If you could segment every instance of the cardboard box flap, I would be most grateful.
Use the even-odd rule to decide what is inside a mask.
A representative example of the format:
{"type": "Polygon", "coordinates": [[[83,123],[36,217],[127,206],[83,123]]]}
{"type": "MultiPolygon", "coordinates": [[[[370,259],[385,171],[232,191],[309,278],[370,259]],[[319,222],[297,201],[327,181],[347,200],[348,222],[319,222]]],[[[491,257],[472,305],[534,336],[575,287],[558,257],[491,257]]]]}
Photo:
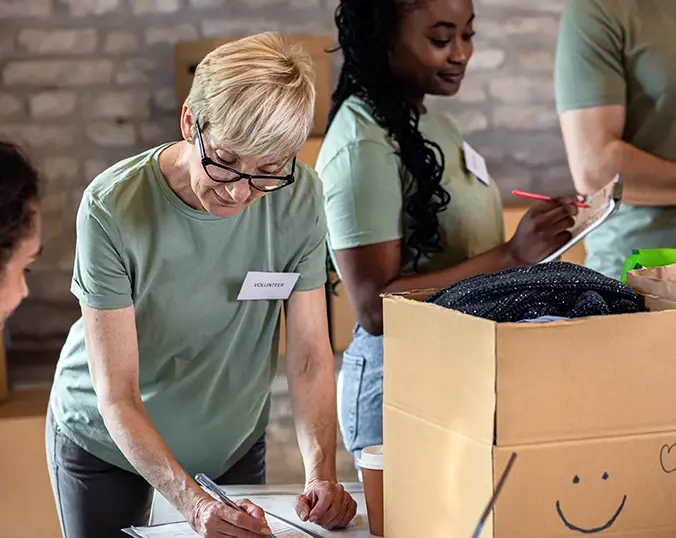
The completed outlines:
{"type": "MultiPolygon", "coordinates": [[[[673,536],[676,525],[676,511],[673,507],[676,488],[676,432],[665,434],[603,439],[597,441],[558,443],[514,448],[519,456],[496,506],[494,522],[495,538],[570,538],[584,534],[599,534],[603,536],[622,536],[640,538],[673,536]]],[[[503,469],[512,449],[497,449],[495,453],[495,469],[503,469]]]]}
{"type": "MultiPolygon", "coordinates": [[[[323,136],[326,130],[331,101],[332,88],[331,73],[331,56],[327,51],[335,47],[335,40],[329,35],[283,35],[284,39],[290,43],[300,44],[311,57],[315,73],[315,86],[317,92],[315,110],[315,120],[311,136],[323,136]]],[[[190,90],[196,66],[209,52],[222,45],[246,36],[244,34],[219,38],[195,41],[177,42],[174,47],[174,62],[176,85],[176,94],[177,102],[182,106],[190,90]]]]}
{"type": "Polygon", "coordinates": [[[383,299],[384,319],[384,403],[483,443],[492,444],[494,437],[495,396],[495,325],[489,321],[469,316],[431,304],[424,303],[398,296],[388,296],[383,299]]]}
{"type": "MultiPolygon", "coordinates": [[[[493,491],[492,468],[492,447],[437,426],[432,426],[418,418],[385,405],[384,416],[386,437],[384,454],[385,462],[384,484],[386,499],[386,520],[385,535],[389,538],[470,538],[493,491]],[[398,472],[388,472],[395,464],[398,472]],[[390,492],[401,492],[400,496],[390,495],[390,492]],[[409,461],[412,465],[401,465],[409,461]]],[[[483,538],[492,537],[492,518],[484,526],[483,538]]]]}
{"type": "Polygon", "coordinates": [[[676,407],[673,403],[673,389],[676,385],[676,339],[673,334],[676,323],[676,310],[632,315],[599,316],[548,324],[517,324],[499,325],[497,333],[497,444],[501,446],[550,441],[594,438],[637,433],[652,433],[676,430],[676,407]]]}

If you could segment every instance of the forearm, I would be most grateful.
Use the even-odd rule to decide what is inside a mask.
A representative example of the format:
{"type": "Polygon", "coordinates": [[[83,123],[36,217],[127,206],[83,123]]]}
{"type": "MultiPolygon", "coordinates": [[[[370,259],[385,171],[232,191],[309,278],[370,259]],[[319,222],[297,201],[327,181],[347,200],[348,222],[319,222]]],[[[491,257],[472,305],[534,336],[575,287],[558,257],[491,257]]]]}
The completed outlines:
{"type": "Polygon", "coordinates": [[[489,273],[516,266],[520,264],[509,252],[505,244],[471,258],[461,263],[431,273],[401,276],[387,286],[383,293],[398,293],[412,290],[437,289],[447,287],[475,275],[489,273]]]}
{"type": "MultiPolygon", "coordinates": [[[[623,201],[629,204],[657,206],[676,204],[676,163],[669,162],[637,148],[630,144],[620,140],[616,140],[607,144],[603,150],[589,157],[589,164],[580,168],[576,179],[577,189],[586,194],[590,194],[601,188],[618,173],[623,177],[623,201]]],[[[575,166],[572,167],[575,175],[575,166]]]]}
{"type": "Polygon", "coordinates": [[[106,426],[113,440],[134,468],[175,507],[188,519],[190,515],[190,510],[197,499],[205,497],[202,490],[181,467],[175,459],[167,446],[153,426],[142,404],[128,403],[125,402],[102,406],[102,415],[106,426]]]}
{"type": "Polygon", "coordinates": [[[287,356],[287,373],[297,435],[305,469],[306,483],[321,479],[336,480],[336,391],[333,359],[330,349],[311,355],[306,353],[304,359],[298,360],[287,356]]]}
{"type": "Polygon", "coordinates": [[[399,293],[413,290],[442,289],[474,275],[489,273],[517,266],[522,264],[511,255],[505,244],[474,257],[466,261],[438,271],[428,273],[400,276],[385,287],[382,291],[376,290],[362,296],[370,304],[363,304],[358,308],[360,325],[370,334],[378,336],[383,334],[383,321],[381,293],[399,293]]]}

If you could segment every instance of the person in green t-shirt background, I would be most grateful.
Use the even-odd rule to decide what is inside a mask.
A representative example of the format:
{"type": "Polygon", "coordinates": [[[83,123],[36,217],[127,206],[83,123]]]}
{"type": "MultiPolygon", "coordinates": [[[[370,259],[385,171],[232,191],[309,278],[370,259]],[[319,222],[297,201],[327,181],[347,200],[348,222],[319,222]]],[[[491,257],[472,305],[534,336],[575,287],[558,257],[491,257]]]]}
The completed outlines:
{"type": "Polygon", "coordinates": [[[59,359],[50,398],[46,436],[49,469],[61,524],[66,538],[115,538],[123,527],[146,524],[153,488],[157,489],[203,537],[230,536],[253,538],[269,534],[263,511],[248,501],[240,502],[246,513],[231,509],[202,490],[192,478],[202,471],[220,484],[249,484],[265,482],[265,431],[269,416],[270,388],[276,370],[281,306],[285,300],[287,347],[285,363],[306,476],[305,490],[294,500],[298,517],[330,529],[345,527],[356,514],[356,503],[335,479],[336,434],[334,361],[329,341],[325,299],[325,224],[321,184],[314,171],[294,159],[312,129],[315,98],[314,80],[310,57],[295,47],[287,47],[277,35],[267,33],[245,38],[213,50],[197,67],[192,88],[182,110],[180,124],[183,141],[166,144],[121,161],[95,178],[86,190],[77,215],[76,256],[71,290],[81,303],[82,316],[70,330],[59,359]]]}
{"type": "Polygon", "coordinates": [[[556,103],[573,180],[579,193],[592,193],[605,185],[617,174],[622,175],[624,186],[623,205],[615,216],[588,236],[585,242],[588,266],[611,277],[620,278],[624,261],[635,249],[676,248],[676,58],[676,3],[672,0],[569,0],[565,6],[560,23],[556,57],[555,78],[556,103]]]}
{"type": "Polygon", "coordinates": [[[41,251],[41,234],[42,222],[39,205],[39,176],[31,161],[19,146],[9,141],[0,141],[0,330],[4,329],[7,320],[29,293],[26,277],[27,272],[41,251]]]}
{"type": "Polygon", "coordinates": [[[437,0],[426,2],[391,0],[341,0],[335,17],[344,61],[330,116],[330,124],[315,165],[324,186],[330,253],[357,319],[353,340],[344,354],[339,380],[339,415],[344,444],[357,458],[361,448],[382,443],[383,328],[381,293],[430,288],[443,288],[470,276],[538,262],[566,242],[573,215],[577,213],[575,194],[533,206],[524,216],[513,238],[505,242],[501,197],[496,184],[481,165],[482,158],[466,145],[454,120],[423,105],[426,95],[452,96],[458,92],[473,52],[474,12],[472,0],[437,0]]]}

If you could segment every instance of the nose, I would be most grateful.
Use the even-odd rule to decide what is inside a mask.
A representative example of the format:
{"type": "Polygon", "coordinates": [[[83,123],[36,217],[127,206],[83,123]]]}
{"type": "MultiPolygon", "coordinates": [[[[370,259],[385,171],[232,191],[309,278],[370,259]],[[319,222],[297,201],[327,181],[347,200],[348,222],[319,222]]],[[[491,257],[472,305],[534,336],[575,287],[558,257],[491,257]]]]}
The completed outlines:
{"type": "Polygon", "coordinates": [[[23,275],[21,281],[21,296],[22,300],[28,297],[29,293],[29,288],[26,280],[25,275],[23,275]]]}
{"type": "Polygon", "coordinates": [[[242,180],[232,183],[226,184],[225,189],[229,196],[237,203],[242,203],[250,197],[251,193],[251,187],[246,179],[240,179],[242,180]]]}
{"type": "Polygon", "coordinates": [[[460,34],[456,39],[455,46],[452,47],[452,51],[449,60],[450,63],[456,63],[467,64],[473,52],[473,45],[471,41],[465,40],[460,34]]]}

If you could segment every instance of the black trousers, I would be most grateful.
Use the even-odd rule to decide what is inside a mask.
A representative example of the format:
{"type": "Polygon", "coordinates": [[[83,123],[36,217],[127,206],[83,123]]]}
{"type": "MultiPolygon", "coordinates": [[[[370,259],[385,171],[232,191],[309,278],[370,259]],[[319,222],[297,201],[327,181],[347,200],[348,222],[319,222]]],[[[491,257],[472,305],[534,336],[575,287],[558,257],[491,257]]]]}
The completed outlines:
{"type": "MultiPolygon", "coordinates": [[[[140,526],[148,524],[152,498],[152,488],[142,477],[102,461],[80,447],[64,435],[56,423],[52,413],[48,409],[46,429],[46,443],[48,466],[58,514],[64,538],[120,538],[126,535],[119,530],[130,526],[140,526]]],[[[265,484],[265,460],[266,446],[264,435],[227,473],[214,481],[220,485],[265,484]]]]}

